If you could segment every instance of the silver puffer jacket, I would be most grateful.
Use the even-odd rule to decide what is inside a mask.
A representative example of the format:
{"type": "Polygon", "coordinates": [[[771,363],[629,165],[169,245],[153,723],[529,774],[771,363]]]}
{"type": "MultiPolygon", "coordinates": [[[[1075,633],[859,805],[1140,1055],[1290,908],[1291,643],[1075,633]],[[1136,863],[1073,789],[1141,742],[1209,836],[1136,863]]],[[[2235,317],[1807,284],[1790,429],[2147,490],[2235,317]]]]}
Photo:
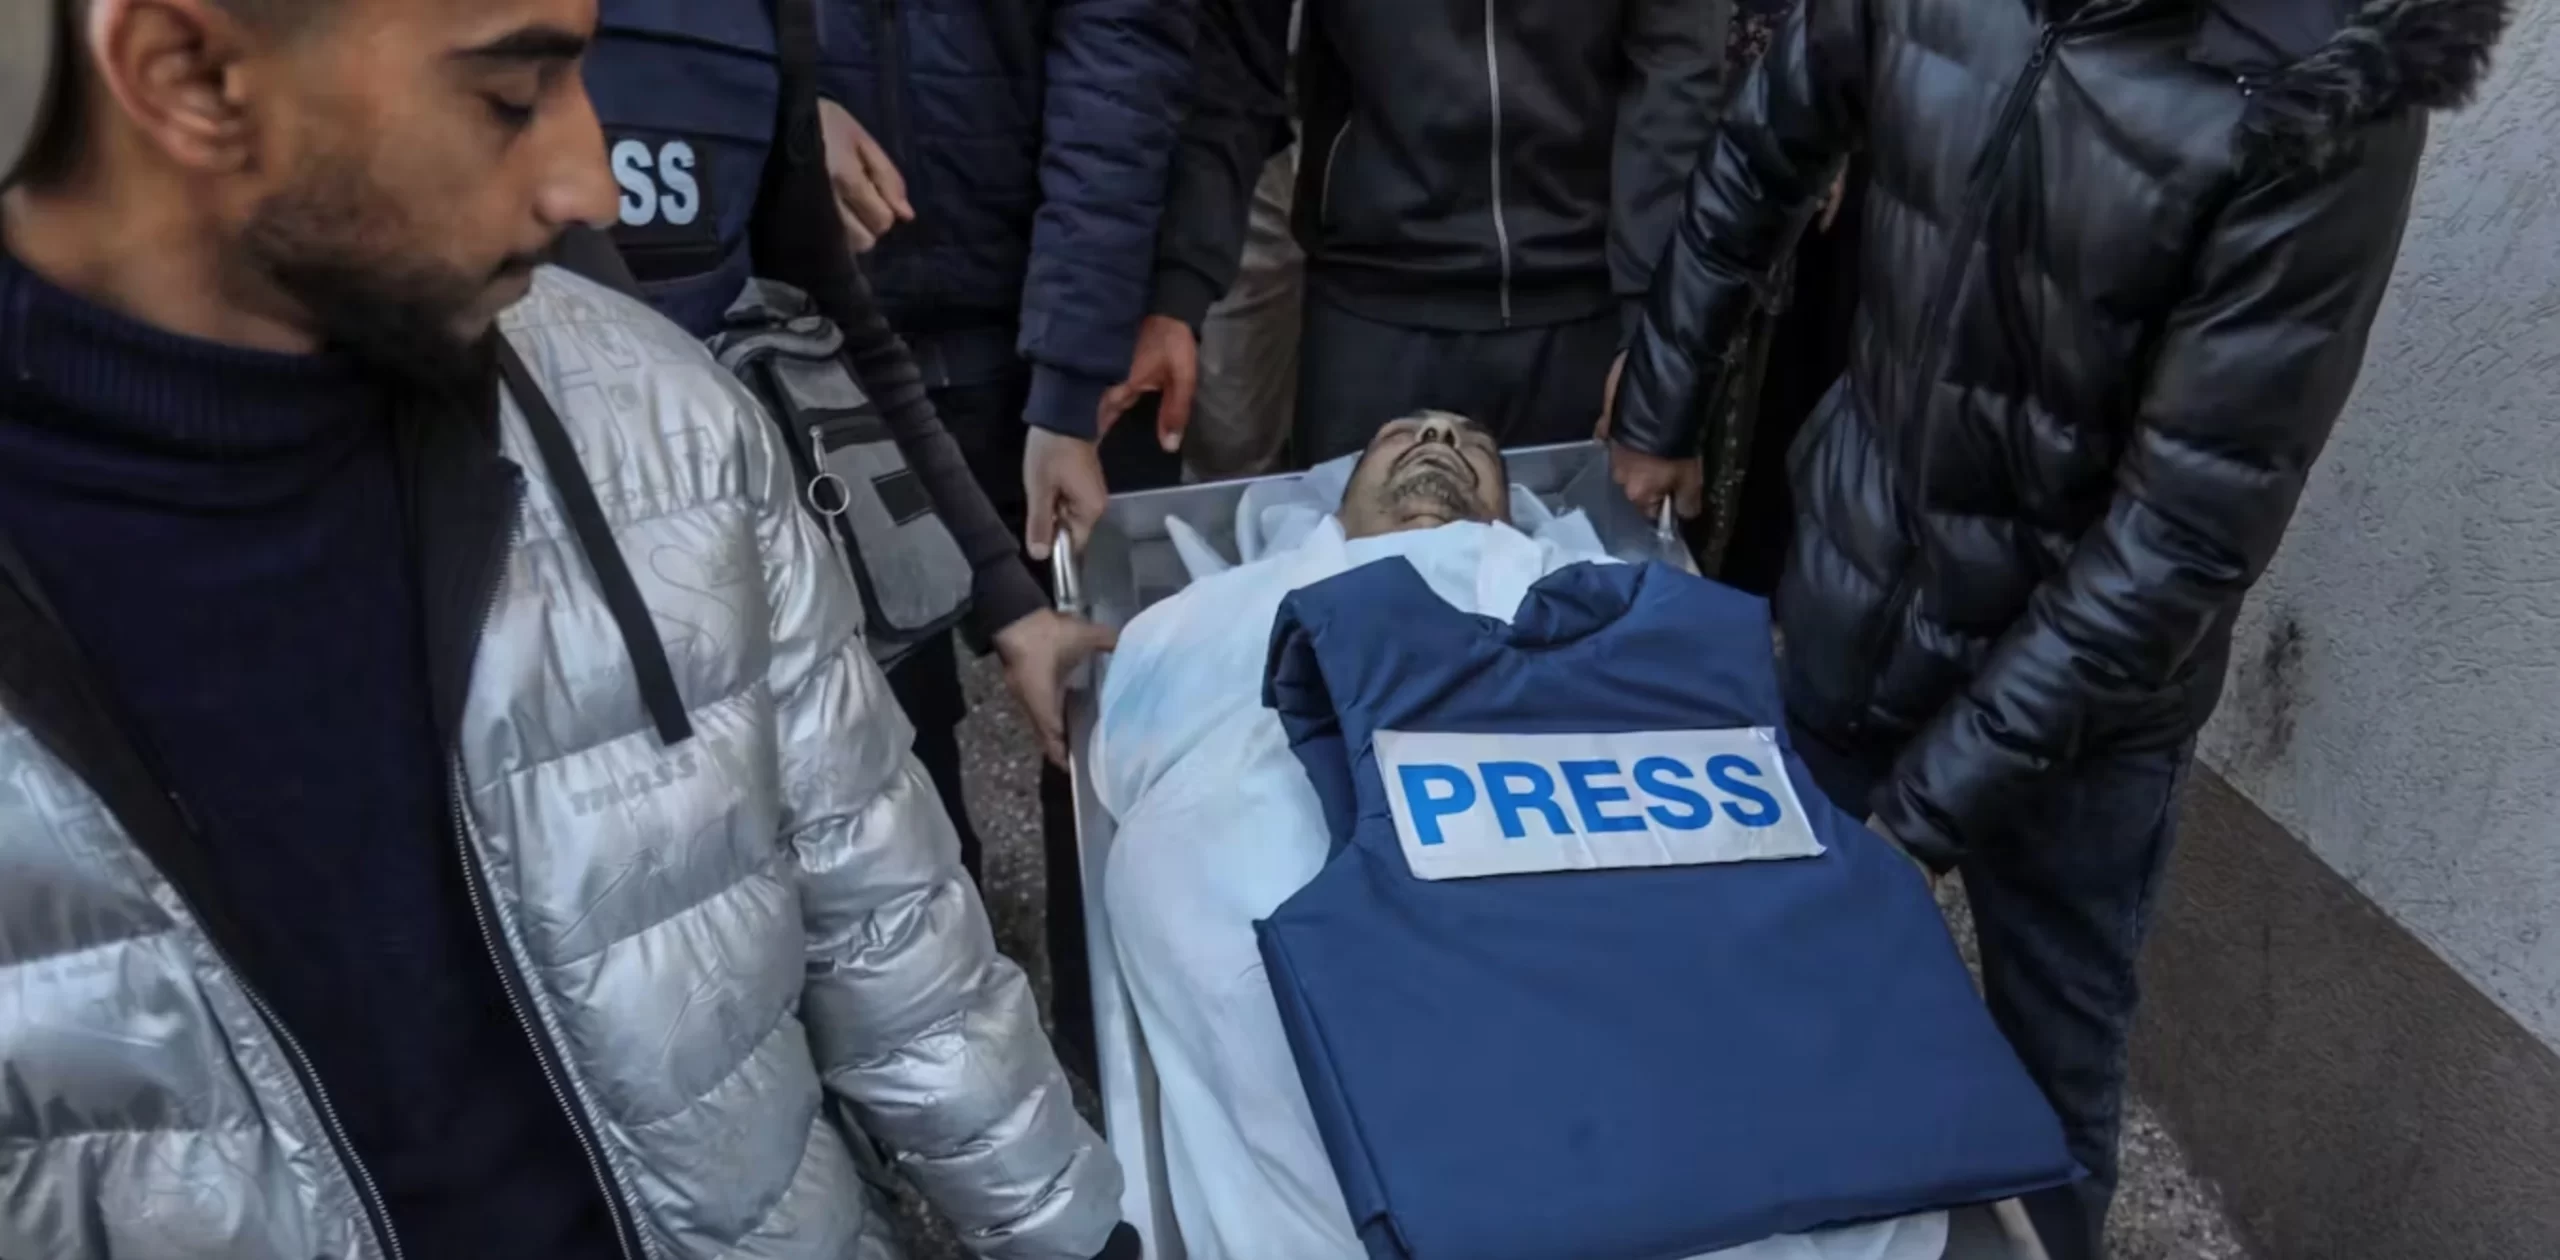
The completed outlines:
{"type": "MultiPolygon", "coordinates": [[[[998,953],[936,796],[908,751],[912,733],[862,644],[856,591],[796,505],[791,467],[748,397],[696,344],[637,304],[549,270],[504,327],[557,409],[664,644],[693,736],[669,747],[646,715],[630,657],[513,402],[501,416],[503,454],[528,472],[514,538],[458,717],[457,806],[507,955],[599,1173],[632,1229],[633,1260],[887,1260],[897,1254],[873,1186],[867,1133],[987,1257],[1082,1258],[1100,1251],[1118,1219],[1118,1166],[1073,1109],[1022,973],[998,953]]],[[[381,1260],[395,1253],[368,1219],[369,1183],[334,1138],[324,1095],[303,1087],[289,1035],[271,1023],[172,884],[93,791],[15,712],[0,715],[0,1256],[12,1260],[381,1260]]]]}

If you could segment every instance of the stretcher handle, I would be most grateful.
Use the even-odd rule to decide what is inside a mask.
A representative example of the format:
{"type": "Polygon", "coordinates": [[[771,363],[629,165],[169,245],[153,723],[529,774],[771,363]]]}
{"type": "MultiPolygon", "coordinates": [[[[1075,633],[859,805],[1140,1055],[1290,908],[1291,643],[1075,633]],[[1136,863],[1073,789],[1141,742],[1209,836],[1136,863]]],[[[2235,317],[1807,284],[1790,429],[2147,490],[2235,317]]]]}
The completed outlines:
{"type": "MultiPolygon", "coordinates": [[[[1074,554],[1072,536],[1062,527],[1056,534],[1051,555],[1052,596],[1055,609],[1060,613],[1081,619],[1089,618],[1090,612],[1083,591],[1080,572],[1074,554]]],[[[1092,662],[1081,662],[1061,681],[1069,694],[1090,690],[1093,677],[1092,662]]]]}
{"type": "Polygon", "coordinates": [[[1702,575],[1696,556],[1690,549],[1681,531],[1673,500],[1666,496],[1658,505],[1655,515],[1656,555],[1669,558],[1681,571],[1694,575],[1702,575]]]}
{"type": "Polygon", "coordinates": [[[2017,1260],[2049,1260],[2049,1255],[2020,1199],[2001,1200],[1993,1206],[1994,1214],[2017,1260]]]}
{"type": "Polygon", "coordinates": [[[1056,533],[1051,556],[1052,594],[1055,608],[1060,612],[1079,617],[1085,616],[1086,608],[1079,570],[1075,560],[1072,536],[1068,530],[1061,528],[1056,533]]]}

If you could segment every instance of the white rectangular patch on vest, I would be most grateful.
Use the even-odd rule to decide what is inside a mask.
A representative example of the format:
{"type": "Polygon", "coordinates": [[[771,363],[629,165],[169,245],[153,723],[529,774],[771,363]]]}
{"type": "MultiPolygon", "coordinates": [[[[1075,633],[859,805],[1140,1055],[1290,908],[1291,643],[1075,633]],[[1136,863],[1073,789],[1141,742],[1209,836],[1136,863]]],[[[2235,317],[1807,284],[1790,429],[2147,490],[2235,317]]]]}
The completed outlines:
{"type": "Polygon", "coordinates": [[[1374,749],[1403,852],[1415,878],[1430,881],[1531,873],[1697,865],[1812,857],[1825,852],[1786,771],[1776,733],[1770,728],[1555,734],[1471,734],[1378,730],[1374,749]]]}

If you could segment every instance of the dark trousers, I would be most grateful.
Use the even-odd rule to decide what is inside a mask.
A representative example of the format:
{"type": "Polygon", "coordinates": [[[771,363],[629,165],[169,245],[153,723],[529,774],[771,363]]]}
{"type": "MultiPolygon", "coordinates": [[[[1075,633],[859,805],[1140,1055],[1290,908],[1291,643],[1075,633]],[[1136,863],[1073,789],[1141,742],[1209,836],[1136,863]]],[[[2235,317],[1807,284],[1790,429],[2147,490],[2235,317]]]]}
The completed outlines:
{"type": "Polygon", "coordinates": [[[984,848],[967,811],[963,789],[961,755],[957,728],[968,709],[959,674],[955,639],[946,634],[917,646],[886,671],[893,693],[915,729],[914,753],[932,781],[958,836],[962,862],[973,882],[982,879],[984,848]]]}
{"type": "MultiPolygon", "coordinates": [[[[2118,1181],[2118,1151],[2129,1039],[2139,995],[2136,966],[2173,840],[2176,798],[2192,755],[2191,748],[2110,756],[2064,769],[2018,796],[2011,817],[1993,834],[1969,838],[1973,852],[1960,868],[1979,942],[1985,996],[1995,1020],[2064,1123],[2072,1155],[2090,1175],[2078,1184],[2028,1197],[2026,1206],[2053,1260],[2099,1260],[2105,1217],[2118,1181]]],[[[1797,725],[1795,745],[1825,793],[1850,813],[1864,817],[1872,791],[1889,773],[1897,748],[1838,744],[1797,725]]]]}
{"type": "Polygon", "coordinates": [[[1292,458],[1301,468],[1364,449],[1379,427],[1424,407],[1462,414],[1491,429],[1506,448],[1590,439],[1599,416],[1607,374],[1620,346],[1616,310],[1564,323],[1475,332],[1438,330],[1377,322],[1354,314],[1311,289],[1305,297],[1292,458]]]}
{"type": "MultiPolygon", "coordinates": [[[[1089,966],[1076,844],[1072,787],[1068,775],[1043,761],[1039,786],[1046,893],[1045,935],[1050,963],[1054,1041],[1064,1061],[1091,1080],[1095,1059],[1089,966]]],[[[1030,385],[1027,369],[988,382],[942,385],[930,391],[940,420],[961,448],[979,482],[1017,537],[1024,526],[1022,463],[1026,432],[1021,416],[1030,385]]],[[[972,876],[978,875],[980,844],[966,814],[957,726],[967,713],[953,644],[945,638],[934,653],[919,649],[892,671],[891,682],[917,731],[915,750],[959,830],[972,876]]],[[[1106,481],[1115,492],[1177,484],[1181,475],[1180,457],[1163,453],[1156,443],[1153,405],[1151,401],[1126,415],[1101,447],[1106,481]]],[[[1037,562],[1033,571],[1046,585],[1049,567],[1037,562]]]]}

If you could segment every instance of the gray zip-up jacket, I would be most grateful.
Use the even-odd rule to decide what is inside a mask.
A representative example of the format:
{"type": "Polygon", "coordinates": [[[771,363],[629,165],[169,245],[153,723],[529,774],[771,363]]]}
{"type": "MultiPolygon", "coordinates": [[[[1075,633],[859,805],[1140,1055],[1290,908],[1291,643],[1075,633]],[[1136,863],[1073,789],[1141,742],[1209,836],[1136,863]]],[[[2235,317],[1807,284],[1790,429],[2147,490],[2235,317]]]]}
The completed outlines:
{"type": "MultiPolygon", "coordinates": [[[[558,414],[609,535],[657,633],[647,653],[612,608],[572,498],[556,492],[523,410],[404,419],[441,726],[452,740],[455,820],[487,938],[616,1214],[631,1260],[892,1260],[868,1134],[986,1256],[1076,1260],[1101,1252],[1118,1219],[1120,1170],[1074,1110],[1021,972],[998,953],[935,793],[908,752],[912,733],[863,645],[856,592],[796,503],[791,465],[749,397],[695,342],[638,304],[549,269],[503,327],[558,414]],[[639,655],[663,658],[673,693],[651,696],[639,655]]],[[[0,573],[0,1256],[12,1260],[375,1260],[400,1256],[365,1173],[336,1132],[325,1091],[225,953],[224,915],[189,886],[185,825],[79,690],[38,598],[0,573]]]]}

